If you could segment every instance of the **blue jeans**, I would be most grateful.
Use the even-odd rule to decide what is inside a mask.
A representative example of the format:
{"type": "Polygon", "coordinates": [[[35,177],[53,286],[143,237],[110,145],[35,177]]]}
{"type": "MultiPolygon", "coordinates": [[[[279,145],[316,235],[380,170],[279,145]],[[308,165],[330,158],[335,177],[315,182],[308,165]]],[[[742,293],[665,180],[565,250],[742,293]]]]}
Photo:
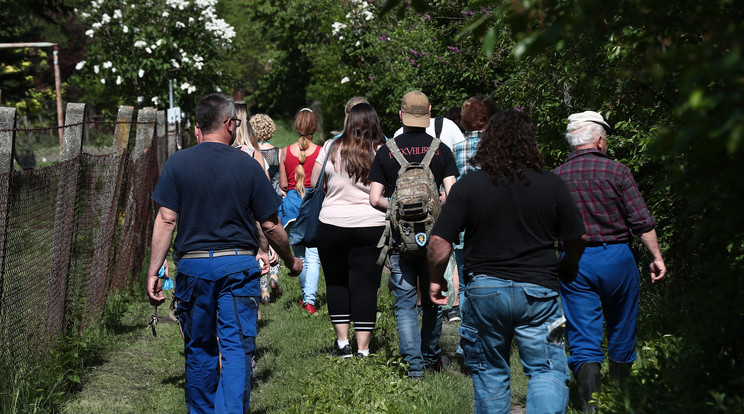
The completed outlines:
{"type": "Polygon", "coordinates": [[[526,408],[526,413],[565,413],[568,400],[568,388],[566,384],[570,377],[567,363],[562,330],[554,341],[548,341],[548,326],[563,315],[558,292],[535,284],[512,281],[484,275],[474,275],[467,285],[464,302],[460,304],[463,315],[459,331],[466,364],[472,371],[475,413],[509,413],[511,405],[510,384],[510,354],[512,338],[516,341],[524,371],[529,378],[526,408]]]}
{"type": "Polygon", "coordinates": [[[251,361],[255,349],[260,270],[254,256],[228,256],[228,257],[181,260],[178,265],[177,281],[174,294],[179,302],[175,313],[183,332],[185,364],[185,399],[190,413],[223,413],[246,412],[249,408],[252,370],[251,361]],[[218,371],[218,360],[220,351],[222,355],[222,371],[218,371]],[[236,273],[227,273],[241,268],[245,269],[236,273]],[[182,268],[187,269],[189,273],[183,272],[182,268]]]}
{"type": "Polygon", "coordinates": [[[603,363],[604,352],[601,346],[605,322],[608,336],[608,353],[611,360],[622,363],[633,362],[637,357],[635,351],[640,281],[640,274],[632,252],[627,244],[612,244],[586,248],[579,262],[579,270],[576,280],[569,284],[561,284],[561,297],[564,305],[567,321],[567,334],[571,356],[568,360],[571,370],[575,373],[583,363],[594,362],[603,363]]]}
{"type": "Polygon", "coordinates": [[[303,270],[298,277],[303,296],[303,302],[315,305],[317,294],[317,290],[320,274],[321,264],[317,248],[306,248],[298,245],[292,247],[295,256],[303,259],[303,270]]]}
{"type": "Polygon", "coordinates": [[[400,352],[404,360],[409,366],[408,376],[413,377],[420,377],[424,375],[424,368],[437,362],[441,353],[439,342],[442,326],[442,314],[441,307],[432,303],[429,298],[429,278],[426,257],[409,257],[398,254],[390,254],[391,279],[395,297],[396,319],[398,332],[400,352]],[[417,281],[421,291],[422,322],[419,332],[418,313],[416,305],[417,297],[417,281]]]}

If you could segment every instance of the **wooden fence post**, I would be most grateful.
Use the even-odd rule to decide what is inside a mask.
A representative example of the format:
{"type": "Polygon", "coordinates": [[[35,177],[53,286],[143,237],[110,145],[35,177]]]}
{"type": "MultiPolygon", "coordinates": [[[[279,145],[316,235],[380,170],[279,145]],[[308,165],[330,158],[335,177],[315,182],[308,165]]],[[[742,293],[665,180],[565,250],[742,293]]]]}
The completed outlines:
{"type": "Polygon", "coordinates": [[[10,174],[13,168],[13,155],[15,143],[16,108],[0,107],[0,329],[6,326],[3,322],[5,311],[3,307],[4,300],[3,299],[5,276],[5,264],[7,235],[8,229],[10,174]]]}
{"type": "Polygon", "coordinates": [[[112,255],[112,241],[114,237],[116,228],[118,205],[126,162],[125,156],[130,136],[134,108],[130,106],[121,106],[118,111],[114,142],[114,155],[111,168],[106,178],[105,188],[109,189],[98,202],[100,207],[100,216],[94,256],[91,265],[91,270],[87,300],[87,307],[93,317],[99,316],[113,275],[108,266],[112,255]]]}
{"type": "Polygon", "coordinates": [[[178,144],[178,138],[176,124],[168,123],[167,126],[167,139],[168,157],[173,154],[177,150],[178,144]]]}
{"type": "Polygon", "coordinates": [[[168,142],[167,137],[166,110],[159,110],[157,113],[157,126],[156,130],[157,150],[157,155],[159,172],[161,172],[169,155],[167,146],[168,142]]]}
{"type": "Polygon", "coordinates": [[[56,202],[52,254],[48,284],[47,307],[45,318],[45,329],[46,337],[50,340],[55,340],[58,334],[62,333],[66,322],[65,306],[72,240],[74,227],[75,203],[77,192],[80,160],[64,164],[77,158],[82,150],[82,140],[86,115],[86,105],[78,103],[68,103],[65,124],[64,139],[61,151],[61,160],[56,202]]]}
{"type": "Polygon", "coordinates": [[[149,107],[139,110],[137,118],[138,124],[136,133],[135,144],[132,154],[132,160],[135,161],[144,154],[145,150],[149,148],[155,135],[156,123],[156,109],[149,107]],[[146,122],[153,122],[150,124],[142,124],[146,122]]]}

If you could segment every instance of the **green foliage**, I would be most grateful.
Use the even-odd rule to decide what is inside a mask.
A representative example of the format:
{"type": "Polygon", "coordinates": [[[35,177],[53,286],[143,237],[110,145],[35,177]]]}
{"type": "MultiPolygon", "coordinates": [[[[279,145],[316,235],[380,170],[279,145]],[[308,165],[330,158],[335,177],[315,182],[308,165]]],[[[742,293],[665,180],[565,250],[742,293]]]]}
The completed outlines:
{"type": "Polygon", "coordinates": [[[101,96],[112,108],[120,104],[164,106],[168,104],[169,80],[175,80],[174,97],[178,106],[193,108],[198,98],[208,93],[221,90],[227,83],[221,64],[235,34],[233,27],[217,17],[215,8],[216,0],[195,1],[171,0],[162,3],[145,0],[137,0],[129,2],[113,0],[93,1],[80,16],[88,26],[85,35],[91,39],[85,59],[75,67],[83,73],[74,81],[79,85],[88,87],[97,84],[97,89],[88,91],[94,96],[101,96]]]}
{"type": "Polygon", "coordinates": [[[100,323],[79,332],[72,332],[56,341],[48,353],[34,359],[4,351],[0,357],[0,371],[6,374],[0,377],[0,411],[10,413],[50,413],[59,412],[60,407],[75,393],[82,389],[90,365],[98,361],[102,352],[111,346],[113,338],[112,333],[131,300],[129,294],[113,294],[109,299],[100,323]]]}

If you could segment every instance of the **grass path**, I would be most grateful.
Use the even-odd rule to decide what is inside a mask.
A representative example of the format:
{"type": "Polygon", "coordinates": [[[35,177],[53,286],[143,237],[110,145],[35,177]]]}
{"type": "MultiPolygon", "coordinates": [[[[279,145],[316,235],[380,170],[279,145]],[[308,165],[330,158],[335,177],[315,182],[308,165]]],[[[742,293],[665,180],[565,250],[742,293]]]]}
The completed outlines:
{"type": "MultiPolygon", "coordinates": [[[[251,413],[378,413],[472,413],[472,384],[454,354],[459,338],[456,332],[457,323],[444,322],[440,344],[452,362],[443,373],[428,373],[423,382],[413,382],[407,378],[398,352],[392,293],[383,288],[380,295],[377,324],[371,348],[374,354],[372,358],[340,360],[329,355],[334,335],[328,316],[322,277],[319,288],[318,315],[309,315],[299,307],[300,290],[296,280],[282,275],[282,283],[285,293],[278,301],[262,308],[257,345],[258,364],[254,372],[251,408],[251,413]]],[[[144,413],[161,414],[186,412],[184,397],[183,346],[177,324],[163,317],[157,327],[158,336],[154,337],[145,327],[152,310],[143,297],[129,305],[116,332],[116,343],[97,366],[92,366],[85,380],[83,390],[67,403],[62,412],[67,414],[108,413],[144,413]]],[[[526,390],[526,378],[521,374],[518,359],[513,355],[512,401],[516,412],[522,412],[526,390]]]]}

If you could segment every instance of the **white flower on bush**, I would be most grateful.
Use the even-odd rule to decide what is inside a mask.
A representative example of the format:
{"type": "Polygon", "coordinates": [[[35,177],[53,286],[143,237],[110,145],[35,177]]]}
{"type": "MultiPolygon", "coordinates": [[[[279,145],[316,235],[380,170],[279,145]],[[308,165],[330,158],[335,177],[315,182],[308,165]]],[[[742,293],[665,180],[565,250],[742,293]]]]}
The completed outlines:
{"type": "Polygon", "coordinates": [[[120,85],[122,83],[122,79],[121,76],[117,76],[116,81],[116,85],[120,85]]]}
{"type": "Polygon", "coordinates": [[[104,62],[102,66],[103,66],[103,68],[107,69],[112,67],[112,62],[108,61],[107,61],[105,62],[104,62]]]}
{"type": "Polygon", "coordinates": [[[154,97],[150,100],[152,101],[154,105],[158,105],[159,100],[158,97],[154,97]]]}
{"type": "Polygon", "coordinates": [[[175,27],[178,28],[184,28],[185,26],[186,25],[179,21],[178,20],[175,24],[175,27]]]}
{"type": "Polygon", "coordinates": [[[103,25],[99,22],[96,22],[92,24],[91,27],[96,30],[100,29],[102,26],[103,25]]]}
{"type": "Polygon", "coordinates": [[[201,70],[203,68],[204,64],[203,62],[196,62],[192,65],[198,70],[201,70]]]}
{"type": "Polygon", "coordinates": [[[76,70],[81,70],[84,66],[86,62],[85,60],[78,62],[75,67],[76,70]]]}
{"type": "Polygon", "coordinates": [[[99,69],[100,71],[99,65],[94,65],[94,73],[97,74],[99,73],[99,69]]]}
{"type": "Polygon", "coordinates": [[[338,36],[341,30],[342,29],[347,27],[347,25],[343,23],[339,22],[334,22],[332,25],[333,30],[332,31],[332,35],[337,36],[338,36]]]}
{"type": "Polygon", "coordinates": [[[180,85],[180,86],[182,90],[188,90],[191,85],[187,82],[185,82],[180,85]]]}
{"type": "Polygon", "coordinates": [[[217,4],[217,0],[195,0],[195,4],[201,8],[209,8],[214,6],[217,4]]]}
{"type": "Polygon", "coordinates": [[[171,59],[170,61],[172,66],[177,69],[181,68],[180,67],[179,63],[174,59],[171,59]]]}
{"type": "MultiPolygon", "coordinates": [[[[163,44],[163,40],[161,39],[159,39],[156,43],[156,44],[158,47],[162,45],[163,44]]],[[[154,45],[153,48],[155,48],[154,45]]]]}
{"type": "Polygon", "coordinates": [[[105,24],[110,22],[111,21],[111,17],[106,13],[105,12],[102,16],[102,23],[105,24]]]}
{"type": "Polygon", "coordinates": [[[187,91],[188,94],[191,94],[196,91],[196,87],[192,85],[192,86],[189,87],[187,91]]]}
{"type": "Polygon", "coordinates": [[[190,23],[188,24],[192,24],[194,23],[194,19],[193,17],[189,17],[188,22],[190,23]]]}
{"type": "Polygon", "coordinates": [[[134,47],[138,48],[142,48],[147,46],[147,44],[145,41],[139,40],[134,42],[134,47]]]}
{"type": "Polygon", "coordinates": [[[117,71],[118,70],[114,67],[111,68],[112,73],[116,73],[117,71]]]}
{"type": "Polygon", "coordinates": [[[211,21],[207,21],[205,24],[205,29],[212,32],[217,36],[222,38],[226,43],[230,43],[232,38],[234,38],[236,34],[234,28],[230,25],[226,23],[223,19],[214,19],[211,21]]]}
{"type": "Polygon", "coordinates": [[[180,0],[166,0],[166,5],[167,5],[173,8],[178,8],[179,10],[183,10],[190,4],[186,1],[180,0]]]}
{"type": "Polygon", "coordinates": [[[345,78],[342,78],[340,83],[343,84],[347,83],[351,80],[347,77],[343,77],[345,78]]]}
{"type": "Polygon", "coordinates": [[[129,31],[128,25],[127,27],[125,24],[122,28],[123,33],[128,33],[129,31]]]}
{"type": "Polygon", "coordinates": [[[141,78],[144,76],[145,72],[143,69],[140,69],[138,72],[138,77],[141,78]]]}
{"type": "Polygon", "coordinates": [[[153,53],[152,52],[152,51],[149,46],[145,48],[145,51],[149,54],[153,53]]]}
{"type": "Polygon", "coordinates": [[[90,17],[90,14],[83,12],[82,11],[81,16],[85,19],[86,19],[90,17]]]}
{"type": "Polygon", "coordinates": [[[162,13],[162,17],[167,18],[169,16],[169,12],[167,11],[163,11],[162,13]]]}
{"type": "Polygon", "coordinates": [[[85,32],[85,35],[92,38],[94,37],[94,32],[95,34],[94,30],[90,29],[85,32]]]}
{"type": "Polygon", "coordinates": [[[106,79],[105,78],[101,78],[100,81],[103,85],[104,84],[106,83],[106,79]]]}
{"type": "Polygon", "coordinates": [[[137,103],[140,104],[144,101],[144,96],[137,96],[136,99],[137,103]]]}
{"type": "Polygon", "coordinates": [[[120,9],[116,9],[113,14],[113,18],[122,18],[122,13],[120,9]]]}

